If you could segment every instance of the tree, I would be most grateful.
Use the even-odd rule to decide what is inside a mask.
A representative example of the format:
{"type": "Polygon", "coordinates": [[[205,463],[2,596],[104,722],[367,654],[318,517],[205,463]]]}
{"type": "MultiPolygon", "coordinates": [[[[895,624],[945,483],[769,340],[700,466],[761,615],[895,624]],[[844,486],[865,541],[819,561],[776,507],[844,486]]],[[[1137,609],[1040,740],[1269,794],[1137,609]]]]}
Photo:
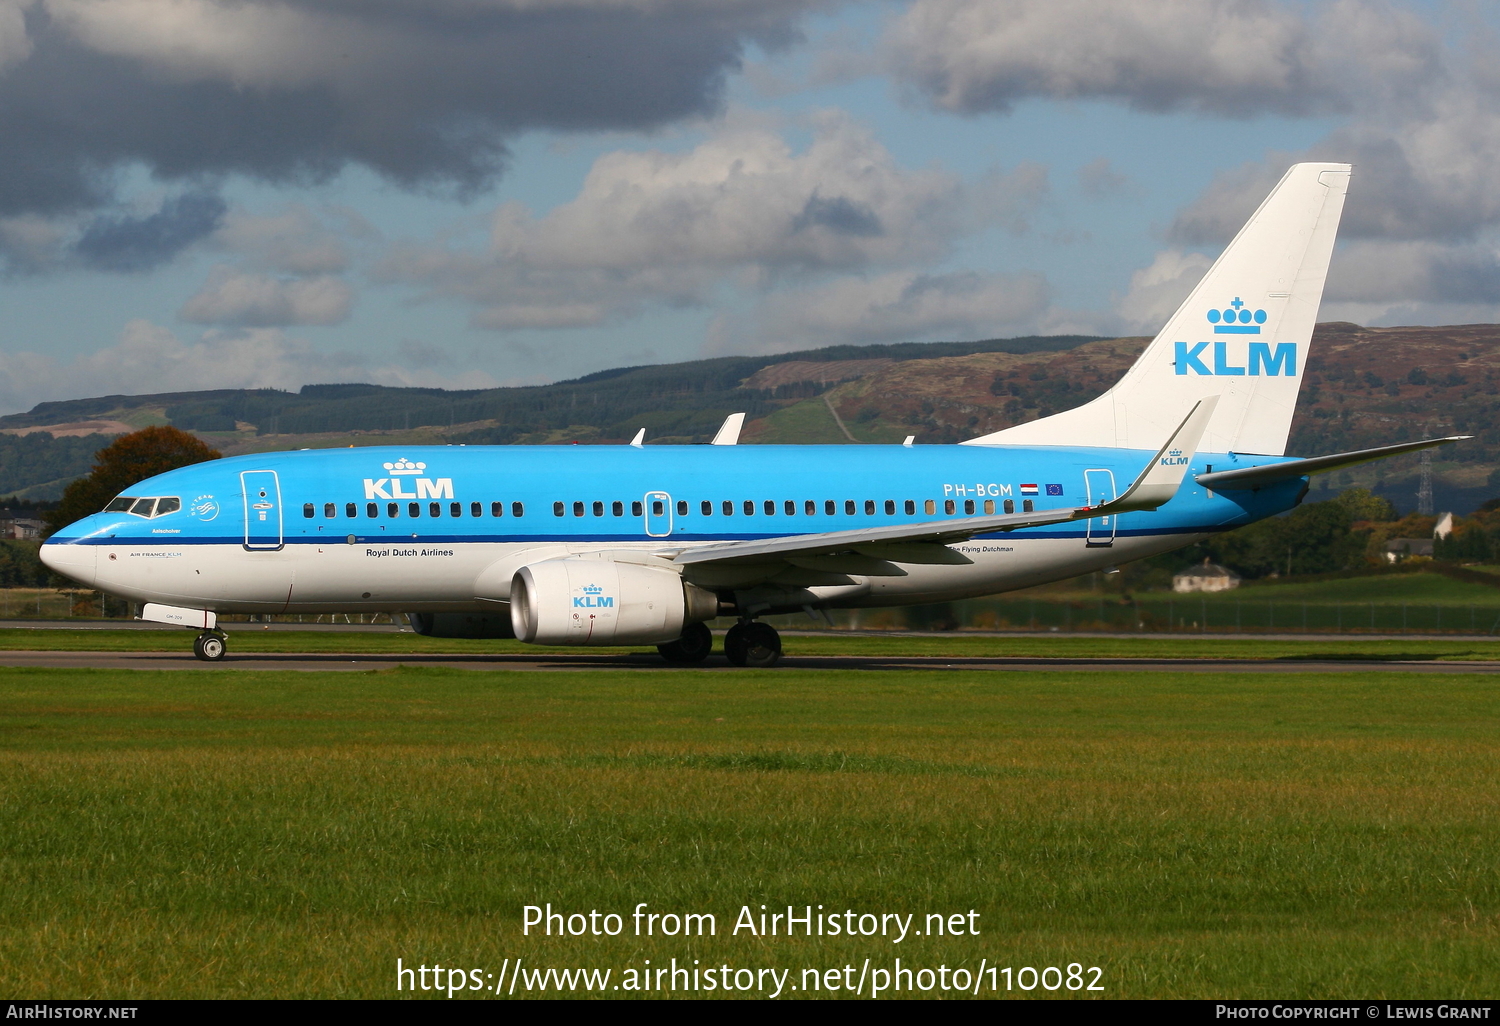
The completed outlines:
{"type": "Polygon", "coordinates": [[[68,485],[57,508],[49,512],[47,519],[49,533],[91,514],[101,511],[110,500],[138,482],[173,469],[219,458],[223,455],[193,435],[171,426],[153,426],[120,437],[97,453],[90,473],[68,485]]]}

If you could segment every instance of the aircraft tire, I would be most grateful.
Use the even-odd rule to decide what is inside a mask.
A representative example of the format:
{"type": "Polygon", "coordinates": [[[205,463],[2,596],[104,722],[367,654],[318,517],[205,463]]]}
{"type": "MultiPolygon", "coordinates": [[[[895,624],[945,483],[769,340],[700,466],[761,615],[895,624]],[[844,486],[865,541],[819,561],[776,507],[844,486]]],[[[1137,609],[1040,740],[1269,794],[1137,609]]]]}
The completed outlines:
{"type": "Polygon", "coordinates": [[[686,665],[699,664],[706,660],[711,653],[713,645],[713,635],[709,628],[701,622],[695,622],[686,626],[678,639],[657,646],[659,653],[669,662],[686,665]]]}
{"type": "Polygon", "coordinates": [[[725,654],[734,665],[761,668],[768,668],[776,665],[782,654],[781,639],[775,629],[766,623],[750,622],[732,627],[725,638],[725,654]]]}
{"type": "Polygon", "coordinates": [[[223,636],[213,632],[205,632],[196,638],[194,644],[194,653],[197,659],[213,662],[222,660],[225,656],[227,647],[223,636]]]}

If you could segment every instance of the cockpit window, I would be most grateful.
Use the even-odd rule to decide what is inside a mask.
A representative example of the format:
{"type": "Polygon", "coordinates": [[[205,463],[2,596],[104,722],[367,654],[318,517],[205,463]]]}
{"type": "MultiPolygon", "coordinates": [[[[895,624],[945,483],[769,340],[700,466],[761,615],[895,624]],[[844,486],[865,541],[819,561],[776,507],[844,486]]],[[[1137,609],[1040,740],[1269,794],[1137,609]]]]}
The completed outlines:
{"type": "Polygon", "coordinates": [[[125,512],[146,518],[158,517],[181,509],[180,497],[173,496],[165,497],[146,497],[118,496],[105,507],[105,512],[125,512]]]}

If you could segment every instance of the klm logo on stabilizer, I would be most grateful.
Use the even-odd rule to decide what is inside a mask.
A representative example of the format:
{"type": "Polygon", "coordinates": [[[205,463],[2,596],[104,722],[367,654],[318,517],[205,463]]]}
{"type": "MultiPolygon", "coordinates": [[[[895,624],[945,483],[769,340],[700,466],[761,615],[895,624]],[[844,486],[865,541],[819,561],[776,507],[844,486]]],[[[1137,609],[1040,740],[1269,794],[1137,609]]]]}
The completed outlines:
{"type": "Polygon", "coordinates": [[[573,596],[572,603],[574,608],[614,608],[614,597],[602,595],[603,589],[599,585],[585,585],[581,590],[584,594],[580,596],[573,596]]]}
{"type": "MultiPolygon", "coordinates": [[[[1232,353],[1228,341],[1187,343],[1174,342],[1174,369],[1177,376],[1192,374],[1207,376],[1298,376],[1297,343],[1272,343],[1249,341],[1242,350],[1237,342],[1232,353]]],[[[1227,307],[1208,311],[1207,316],[1216,334],[1258,335],[1267,318],[1265,310],[1249,310],[1237,296],[1227,307]]]]}
{"type": "Polygon", "coordinates": [[[1166,455],[1160,458],[1159,463],[1161,466],[1172,467],[1185,465],[1189,463],[1190,457],[1186,455],[1179,449],[1173,449],[1166,455]]]}

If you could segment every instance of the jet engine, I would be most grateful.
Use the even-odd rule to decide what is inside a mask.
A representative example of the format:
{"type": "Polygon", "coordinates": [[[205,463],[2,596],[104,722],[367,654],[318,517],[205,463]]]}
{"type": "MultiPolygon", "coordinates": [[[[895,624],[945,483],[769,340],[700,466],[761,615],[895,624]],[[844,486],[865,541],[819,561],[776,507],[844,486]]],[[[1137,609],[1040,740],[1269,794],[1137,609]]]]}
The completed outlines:
{"type": "Polygon", "coordinates": [[[679,573],[670,568],[594,558],[571,557],[526,565],[513,576],[510,596],[512,625],[516,636],[525,642],[554,645],[581,645],[661,644],[681,637],[685,624],[712,619],[719,613],[716,594],[683,581],[679,573]]]}

